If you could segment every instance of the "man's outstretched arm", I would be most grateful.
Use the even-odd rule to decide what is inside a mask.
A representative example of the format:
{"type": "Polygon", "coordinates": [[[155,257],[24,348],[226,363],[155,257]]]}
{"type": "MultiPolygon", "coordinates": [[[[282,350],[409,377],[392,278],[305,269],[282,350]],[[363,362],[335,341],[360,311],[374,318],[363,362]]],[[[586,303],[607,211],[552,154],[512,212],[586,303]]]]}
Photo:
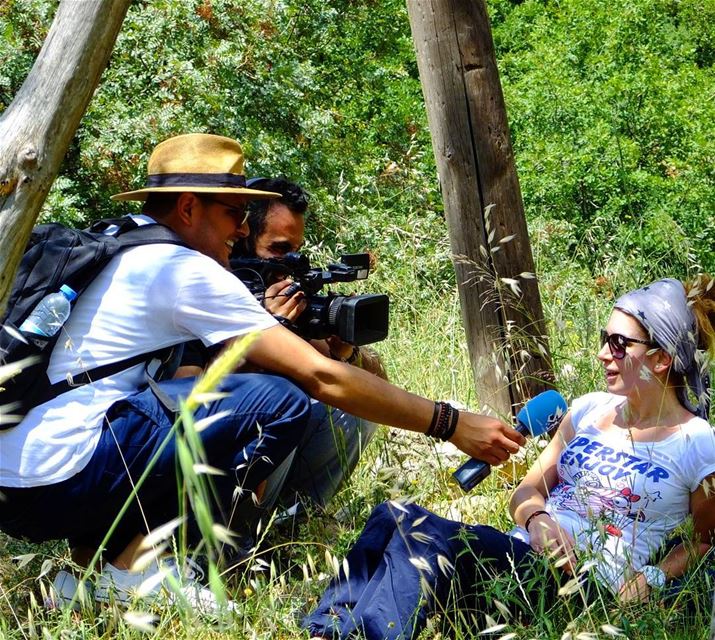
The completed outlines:
{"type": "MultiPolygon", "coordinates": [[[[433,402],[399,388],[361,369],[325,357],[303,340],[283,327],[275,326],[262,332],[248,354],[248,361],[268,371],[284,375],[299,383],[310,396],[355,415],[374,422],[426,434],[432,420],[435,406],[433,402]]],[[[467,454],[494,465],[505,461],[526,442],[519,432],[494,418],[461,411],[456,430],[450,441],[467,454]]]]}

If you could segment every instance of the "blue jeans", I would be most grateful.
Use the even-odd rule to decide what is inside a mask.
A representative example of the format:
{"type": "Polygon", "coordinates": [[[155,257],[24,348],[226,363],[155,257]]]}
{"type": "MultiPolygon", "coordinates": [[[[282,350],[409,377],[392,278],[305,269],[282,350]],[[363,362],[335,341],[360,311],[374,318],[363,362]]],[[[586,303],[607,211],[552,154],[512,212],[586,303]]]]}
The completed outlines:
{"type": "Polygon", "coordinates": [[[305,500],[320,507],[325,507],[339,490],[355,468],[364,449],[374,434],[377,425],[312,399],[311,404],[311,416],[303,436],[296,448],[267,479],[260,507],[247,500],[238,507],[237,516],[242,525],[240,532],[250,537],[254,535],[258,522],[267,523],[272,511],[278,506],[284,509],[293,508],[284,513],[283,522],[289,517],[304,513],[303,504],[305,500]]]}
{"type": "MultiPolygon", "coordinates": [[[[0,528],[12,535],[26,537],[34,541],[67,538],[72,545],[98,546],[133,488],[131,483],[138,479],[168,436],[169,441],[108,544],[105,552],[110,560],[137,535],[168,521],[180,512],[181,484],[176,460],[177,450],[175,435],[169,436],[175,417],[164,408],[149,388],[114,404],[107,413],[100,441],[90,462],[80,472],[63,482],[46,486],[20,489],[0,488],[7,500],[0,504],[0,528]]],[[[227,475],[214,477],[214,516],[229,524],[236,487],[241,487],[246,497],[293,451],[303,436],[310,414],[309,398],[297,387],[283,377],[264,374],[236,374],[225,377],[220,389],[227,396],[195,410],[196,420],[226,412],[199,434],[210,465],[225,471],[227,475]]],[[[160,383],[161,388],[172,398],[188,397],[195,379],[189,378],[160,383]]]]}
{"type": "Polygon", "coordinates": [[[358,634],[368,640],[406,640],[417,636],[424,627],[428,615],[440,611],[450,614],[458,609],[497,614],[485,598],[490,583],[500,574],[517,572],[521,586],[531,584],[551,597],[555,596],[557,583],[547,575],[541,578],[542,561],[529,545],[487,526],[464,524],[444,519],[417,505],[406,505],[403,510],[385,502],[374,509],[359,539],[346,557],[349,568],[348,576],[342,568],[323,595],[317,607],[302,623],[312,636],[343,638],[358,634]]]}
{"type": "Polygon", "coordinates": [[[302,497],[307,498],[319,507],[325,507],[355,469],[362,453],[376,431],[377,425],[336,408],[330,407],[316,400],[311,400],[311,416],[306,430],[294,453],[290,455],[269,479],[269,491],[274,477],[276,488],[280,493],[280,500],[286,506],[290,506],[302,497]],[[285,477],[280,477],[282,470],[285,477]]]}

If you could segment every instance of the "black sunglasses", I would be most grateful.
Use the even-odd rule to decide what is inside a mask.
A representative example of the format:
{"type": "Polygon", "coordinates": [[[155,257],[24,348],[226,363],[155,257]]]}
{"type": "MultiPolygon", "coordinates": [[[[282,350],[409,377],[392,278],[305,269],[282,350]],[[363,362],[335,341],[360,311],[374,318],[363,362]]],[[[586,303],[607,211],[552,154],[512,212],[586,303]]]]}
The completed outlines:
{"type": "Polygon", "coordinates": [[[642,344],[652,347],[658,347],[657,343],[650,341],[633,338],[616,333],[608,334],[603,328],[600,332],[600,343],[602,348],[607,342],[613,358],[620,360],[624,358],[626,354],[626,348],[633,343],[642,344]]]}

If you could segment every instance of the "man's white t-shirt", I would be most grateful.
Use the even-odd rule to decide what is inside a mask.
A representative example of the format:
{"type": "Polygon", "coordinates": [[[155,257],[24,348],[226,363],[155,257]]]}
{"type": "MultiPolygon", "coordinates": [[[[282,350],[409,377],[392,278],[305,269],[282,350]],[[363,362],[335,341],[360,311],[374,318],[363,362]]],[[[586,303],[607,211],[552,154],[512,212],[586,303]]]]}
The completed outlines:
{"type": "MultiPolygon", "coordinates": [[[[151,244],[127,250],[114,257],[78,299],[51,356],[48,374],[53,383],[99,366],[198,338],[207,346],[235,337],[274,326],[276,322],[258,303],[241,281],[212,259],[186,247],[166,244],[151,244]]],[[[57,483],[78,473],[90,460],[100,436],[105,412],[117,401],[134,393],[146,384],[146,367],[142,363],[118,374],[69,391],[31,410],[19,425],[0,433],[0,486],[30,487],[57,483]]]]}

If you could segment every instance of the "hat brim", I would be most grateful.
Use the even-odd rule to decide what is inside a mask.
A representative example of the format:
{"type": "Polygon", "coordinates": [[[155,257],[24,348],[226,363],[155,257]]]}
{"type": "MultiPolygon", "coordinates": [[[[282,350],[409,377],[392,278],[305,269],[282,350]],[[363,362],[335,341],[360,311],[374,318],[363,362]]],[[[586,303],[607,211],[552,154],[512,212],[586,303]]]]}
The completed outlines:
{"type": "Polygon", "coordinates": [[[186,192],[193,193],[220,193],[238,195],[245,195],[247,200],[272,199],[281,197],[280,193],[259,190],[239,187],[222,187],[172,186],[170,187],[154,187],[116,194],[109,197],[113,201],[145,201],[147,197],[150,193],[182,193],[186,192]]]}

